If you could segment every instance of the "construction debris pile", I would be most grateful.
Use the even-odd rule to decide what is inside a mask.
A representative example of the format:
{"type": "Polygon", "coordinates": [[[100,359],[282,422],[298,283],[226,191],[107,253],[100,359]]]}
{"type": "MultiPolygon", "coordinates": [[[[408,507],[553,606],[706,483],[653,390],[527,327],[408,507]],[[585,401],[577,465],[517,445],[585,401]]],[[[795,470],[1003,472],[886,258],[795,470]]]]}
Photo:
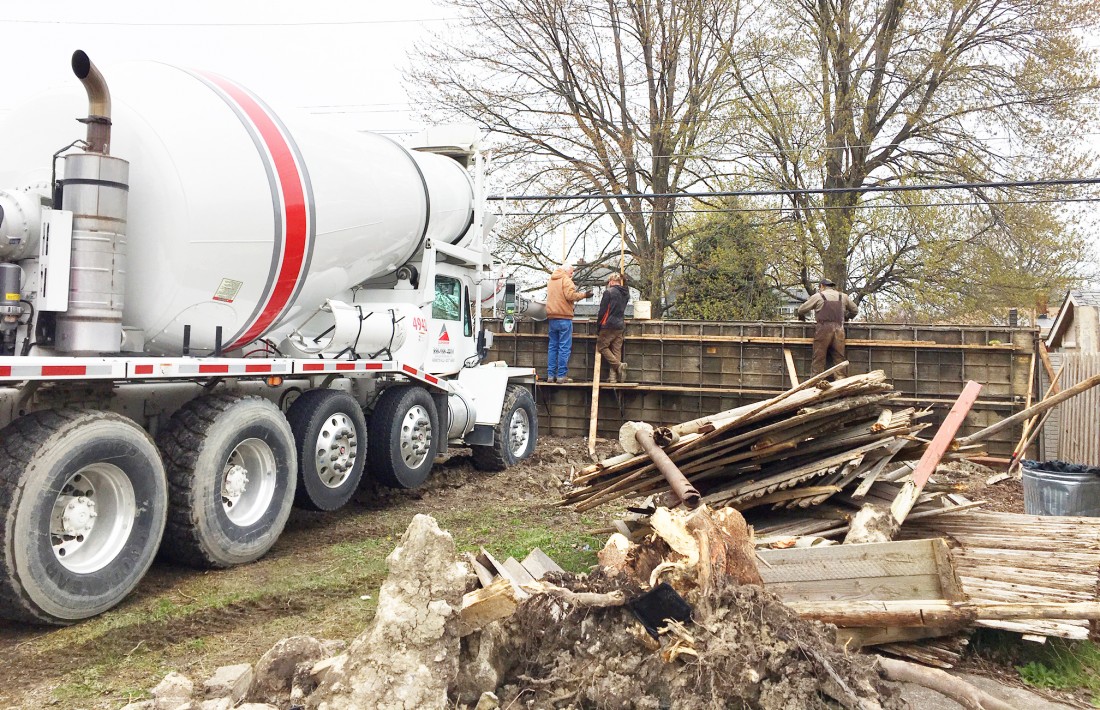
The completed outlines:
{"type": "Polygon", "coordinates": [[[652,518],[665,506],[730,506],[744,513],[754,530],[763,584],[801,615],[837,625],[840,640],[850,648],[874,646],[877,650],[946,669],[957,661],[974,626],[1012,630],[1037,641],[1045,637],[1095,638],[1100,607],[1097,594],[1100,565],[1100,521],[1089,518],[1049,518],[974,510],[981,505],[931,480],[943,462],[979,454],[982,437],[1045,412],[1068,397],[1100,384],[1095,377],[967,437],[955,436],[981,386],[971,381],[931,438],[923,438],[928,413],[891,407],[895,393],[880,371],[828,382],[844,363],[771,399],[669,427],[630,422],[619,431],[623,453],[575,473],[561,501],[582,511],[625,498],[629,511],[606,530],[621,546],[647,539],[657,530],[652,518]]]}
{"type": "Polygon", "coordinates": [[[567,574],[538,549],[524,559],[500,562],[487,551],[460,559],[452,539],[430,516],[417,515],[387,561],[391,572],[380,590],[375,617],[349,646],[302,636],[283,640],[256,662],[222,667],[199,687],[174,672],[152,691],[154,699],[132,704],[126,710],[226,710],[231,707],[336,710],[370,707],[382,710],[611,707],[624,708],[842,708],[875,710],[905,707],[895,681],[919,683],[971,707],[1009,707],[954,676],[894,659],[851,652],[867,625],[887,620],[903,632],[925,618],[948,630],[982,619],[1033,618],[1054,613],[1054,605],[988,603],[945,599],[922,602],[858,602],[821,599],[822,581],[844,590],[843,576],[857,574],[875,587],[874,566],[906,575],[904,583],[950,596],[952,582],[941,565],[942,539],[771,550],[756,548],[750,528],[737,510],[700,507],[693,511],[656,508],[648,520],[648,533],[635,542],[614,533],[598,555],[599,565],[588,574],[567,574]]]}
{"type": "MultiPolygon", "coordinates": [[[[620,442],[626,452],[578,472],[563,500],[582,511],[620,499],[654,495],[657,501],[673,504],[682,499],[690,508],[702,502],[712,507],[728,505],[743,511],[769,506],[774,510],[795,513],[753,517],[760,536],[821,533],[839,526],[834,507],[809,519],[800,509],[819,506],[831,500],[849,508],[876,501],[888,504],[899,492],[895,482],[913,473],[911,462],[921,458],[928,442],[917,436],[931,424],[920,421],[930,413],[889,406],[896,393],[880,371],[829,382],[826,378],[835,368],[771,399],[670,427],[655,428],[643,423],[627,423],[620,432],[620,442]]],[[[916,498],[917,513],[943,511],[969,503],[949,500],[933,507],[933,495],[916,498]]],[[[946,453],[944,459],[960,458],[977,447],[946,453]]]]}

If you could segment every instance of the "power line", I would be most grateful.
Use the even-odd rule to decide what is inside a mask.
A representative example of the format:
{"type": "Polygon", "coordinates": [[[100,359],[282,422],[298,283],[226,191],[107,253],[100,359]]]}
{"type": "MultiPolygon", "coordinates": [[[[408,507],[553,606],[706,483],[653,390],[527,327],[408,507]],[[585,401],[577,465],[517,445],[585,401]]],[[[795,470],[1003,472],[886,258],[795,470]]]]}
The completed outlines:
{"type": "MultiPolygon", "coordinates": [[[[1042,199],[1026,200],[1009,200],[930,203],[888,204],[861,204],[850,207],[838,206],[819,206],[807,209],[818,210],[851,209],[905,209],[917,207],[952,207],[975,206],[1092,202],[1100,202],[1100,197],[1091,197],[1087,198],[1042,199]]],[[[778,207],[746,207],[703,209],[647,210],[618,210],[616,214],[670,214],[762,212],[788,212],[794,210],[789,205],[778,207]]],[[[586,216],[601,216],[599,212],[587,211],[556,211],[549,214],[543,214],[532,212],[502,212],[501,216],[521,216],[532,217],[565,215],[586,216]]]]}
{"type": "Polygon", "coordinates": [[[710,197],[750,197],[887,192],[931,191],[942,190],[986,188],[994,189],[1024,187],[1043,187],[1100,184],[1100,178],[1070,178],[1064,179],[952,183],[924,185],[888,185],[845,188],[813,188],[762,190],[747,190],[663,193],[586,193],[571,195],[532,195],[488,196],[486,200],[495,201],[585,201],[589,200],[686,198],[695,199],[710,197]]]}
{"type": "Polygon", "coordinates": [[[377,25],[456,21],[459,17],[436,17],[434,18],[406,18],[375,20],[304,21],[298,22],[170,22],[133,22],[17,19],[0,19],[0,24],[26,24],[49,25],[145,27],[287,27],[377,25]]]}

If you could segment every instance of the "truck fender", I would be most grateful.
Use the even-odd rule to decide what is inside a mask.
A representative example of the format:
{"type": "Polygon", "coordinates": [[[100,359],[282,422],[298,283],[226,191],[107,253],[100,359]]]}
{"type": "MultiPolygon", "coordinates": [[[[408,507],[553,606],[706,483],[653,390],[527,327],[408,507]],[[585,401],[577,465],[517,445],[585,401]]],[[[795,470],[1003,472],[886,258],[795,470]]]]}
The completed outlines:
{"type": "Polygon", "coordinates": [[[529,384],[533,387],[535,372],[532,368],[503,367],[491,364],[463,369],[458,376],[458,381],[472,401],[475,411],[474,421],[476,425],[496,426],[500,419],[507,388],[510,383],[529,384]]]}

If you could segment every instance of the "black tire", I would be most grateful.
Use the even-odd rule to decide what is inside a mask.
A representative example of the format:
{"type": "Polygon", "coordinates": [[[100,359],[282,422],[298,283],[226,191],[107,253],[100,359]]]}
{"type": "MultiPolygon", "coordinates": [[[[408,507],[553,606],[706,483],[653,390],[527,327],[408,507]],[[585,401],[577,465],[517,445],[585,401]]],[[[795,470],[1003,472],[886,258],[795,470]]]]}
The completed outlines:
{"type": "Polygon", "coordinates": [[[435,437],[447,435],[440,431],[437,411],[431,395],[423,387],[412,385],[388,387],[379,397],[369,422],[368,453],[371,473],[382,485],[408,489],[420,487],[429,477],[434,460],[437,443],[435,437]]]}
{"type": "Polygon", "coordinates": [[[345,392],[333,390],[316,389],[307,391],[296,398],[286,415],[295,439],[298,464],[298,482],[294,504],[307,510],[332,511],[344,506],[356,492],[363,473],[367,451],[366,421],[362,409],[354,398],[345,392]]]}
{"type": "Polygon", "coordinates": [[[535,402],[529,390],[523,386],[514,384],[507,387],[502,409],[501,418],[494,430],[494,440],[492,445],[476,445],[471,447],[474,466],[480,471],[495,472],[502,471],[529,457],[536,449],[538,433],[538,422],[535,402]]]}
{"type": "Polygon", "coordinates": [[[264,555],[281,534],[291,510],[297,484],[297,463],[293,435],[288,422],[276,405],[258,396],[210,395],[189,402],[173,416],[158,438],[167,468],[170,509],[162,555],[170,560],[201,568],[220,568],[251,562],[264,555]]]}
{"type": "Polygon", "coordinates": [[[40,411],[18,419],[0,432],[0,618],[34,623],[67,624],[102,613],[116,605],[136,587],[154,559],[164,529],[168,501],[164,468],[154,442],[137,424],[115,413],[83,410],[40,411]]]}

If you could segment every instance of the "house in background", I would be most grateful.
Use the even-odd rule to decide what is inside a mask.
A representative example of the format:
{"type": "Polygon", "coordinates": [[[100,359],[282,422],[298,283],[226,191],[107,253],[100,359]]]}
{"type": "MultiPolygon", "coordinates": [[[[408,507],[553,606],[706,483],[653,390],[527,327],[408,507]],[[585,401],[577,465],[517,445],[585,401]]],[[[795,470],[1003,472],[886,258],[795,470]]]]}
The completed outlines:
{"type": "MultiPolygon", "coordinates": [[[[1066,389],[1100,372],[1100,291],[1094,290],[1069,291],[1044,341],[1049,353],[1051,364],[1056,373],[1061,371],[1058,381],[1059,389],[1066,389]]],[[[1040,456],[1045,459],[1057,458],[1071,462],[1100,466],[1100,427],[1095,426],[1100,408],[1100,388],[1094,388],[1067,401],[1052,410],[1046,422],[1042,435],[1043,444],[1040,456]]],[[[1045,392],[1051,383],[1041,369],[1040,392],[1045,392]]]]}
{"type": "Polygon", "coordinates": [[[1100,353],[1100,291],[1082,291],[1068,293],[1046,337],[1047,348],[1052,352],[1100,353]]]}

